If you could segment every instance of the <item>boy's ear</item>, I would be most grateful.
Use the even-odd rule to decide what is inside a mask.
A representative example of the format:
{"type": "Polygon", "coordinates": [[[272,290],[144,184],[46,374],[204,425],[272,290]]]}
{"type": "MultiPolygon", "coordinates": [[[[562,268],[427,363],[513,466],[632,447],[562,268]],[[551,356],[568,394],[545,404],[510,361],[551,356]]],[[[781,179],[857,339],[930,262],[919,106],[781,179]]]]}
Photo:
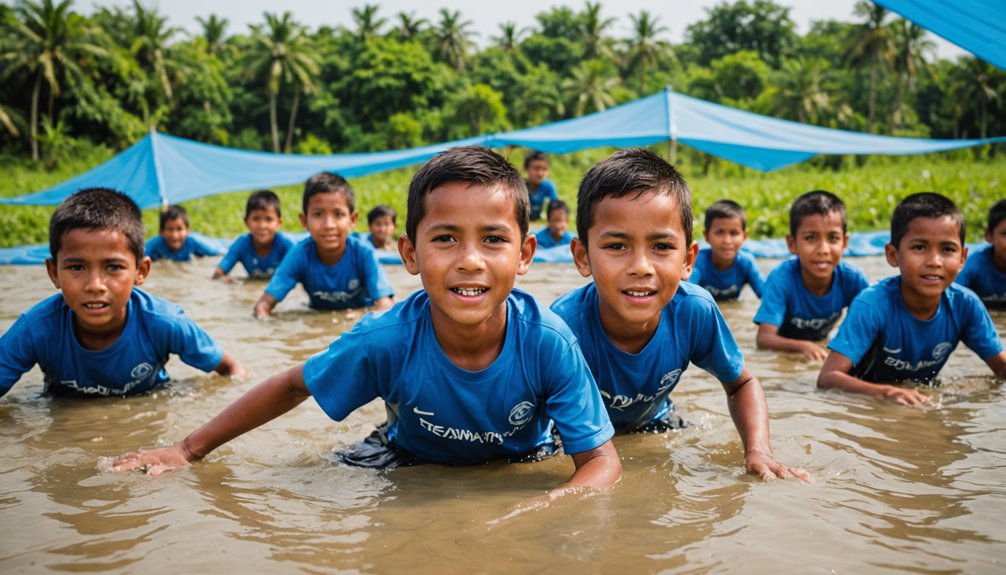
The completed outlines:
{"type": "Polygon", "coordinates": [[[842,250],[843,254],[844,252],[848,246],[849,241],[850,237],[850,234],[846,233],[844,234],[842,250]]]}
{"type": "Polygon", "coordinates": [[[398,237],[398,249],[404,265],[408,272],[412,275],[418,275],[419,269],[415,247],[407,235],[403,234],[398,237]]]}
{"type": "Polygon", "coordinates": [[[46,258],[45,261],[46,269],[50,279],[53,285],[57,290],[61,288],[58,276],[57,269],[57,264],[55,260],[50,258],[46,258]]]}
{"type": "Polygon", "coordinates": [[[580,274],[584,277],[590,277],[592,273],[586,247],[583,242],[577,237],[571,241],[570,248],[575,265],[580,274]]]}
{"type": "Polygon", "coordinates": [[[299,220],[302,226],[306,231],[307,229],[307,223],[306,216],[302,211],[299,215],[299,220]]]}
{"type": "Polygon", "coordinates": [[[787,234],[786,237],[786,242],[788,250],[791,255],[796,255],[797,253],[795,242],[795,238],[791,235],[787,234]]]}
{"type": "Polygon", "coordinates": [[[355,227],[358,221],[358,217],[359,215],[358,211],[354,211],[351,215],[351,223],[352,227],[355,227]]]}
{"type": "Polygon", "coordinates": [[[699,251],[699,246],[697,241],[693,240],[686,253],[684,264],[682,270],[681,279],[685,280],[689,279],[694,267],[695,262],[699,251]]]}
{"type": "Polygon", "coordinates": [[[890,266],[895,267],[899,267],[899,261],[897,248],[891,243],[887,243],[885,246],[885,256],[887,261],[890,266]]]}
{"type": "Polygon", "coordinates": [[[985,232],[985,238],[986,242],[992,243],[993,241],[993,237],[992,230],[990,229],[986,229],[985,232]]]}
{"type": "Polygon", "coordinates": [[[517,270],[517,275],[522,275],[526,274],[533,260],[533,257],[536,250],[537,244],[536,236],[532,234],[528,234],[524,239],[520,253],[520,259],[517,270]]]}
{"type": "Polygon", "coordinates": [[[151,270],[152,262],[151,258],[149,256],[145,256],[137,265],[137,274],[134,280],[134,285],[138,286],[142,285],[151,270]]]}

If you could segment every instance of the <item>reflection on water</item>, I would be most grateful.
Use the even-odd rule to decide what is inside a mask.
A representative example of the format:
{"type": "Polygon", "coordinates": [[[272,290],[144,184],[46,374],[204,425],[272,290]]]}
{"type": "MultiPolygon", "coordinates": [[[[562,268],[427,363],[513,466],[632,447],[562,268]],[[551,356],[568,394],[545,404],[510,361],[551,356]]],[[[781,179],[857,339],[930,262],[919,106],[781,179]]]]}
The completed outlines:
{"type": "MultiPolygon", "coordinates": [[[[209,418],[260,380],[321,350],[357,319],[353,314],[310,312],[301,290],[280,305],[272,322],[253,321],[250,313],[263,284],[210,282],[213,260],[188,265],[158,264],[145,288],[178,303],[246,366],[252,377],[242,383],[198,372],[174,359],[167,367],[176,381],[158,393],[136,398],[68,402],[39,397],[42,374],[33,369],[0,403],[0,572],[261,572],[290,573],[378,572],[493,573],[538,572],[780,572],[1000,572],[1006,557],[1006,537],[1000,518],[1006,516],[1006,401],[984,364],[963,346],[951,357],[931,407],[911,409],[814,389],[816,366],[794,356],[754,350],[754,297],[722,308],[754,371],[765,384],[772,414],[773,445],[779,460],[810,470],[816,483],[763,482],[743,475],[741,450],[719,383],[693,366],[674,393],[680,410],[695,425],[673,433],[616,437],[625,477],[612,493],[570,499],[497,523],[517,501],[540,494],[568,477],[573,467],[567,458],[526,465],[494,464],[454,468],[427,466],[378,473],[335,463],[331,451],[365,436],[385,413],[376,401],[339,423],[328,420],[312,402],[220,449],[199,465],[155,479],[107,473],[107,459],[133,447],[171,443],[209,418]]],[[[8,329],[19,313],[52,292],[42,268],[0,268],[0,330],[8,329]]],[[[537,264],[517,284],[546,302],[586,281],[568,264],[537,264]]],[[[400,267],[387,268],[400,298],[421,285],[400,267]]],[[[873,281],[890,273],[880,258],[857,259],[873,281]]],[[[1006,313],[994,317],[1001,334],[1006,330],[1006,313]]]]}

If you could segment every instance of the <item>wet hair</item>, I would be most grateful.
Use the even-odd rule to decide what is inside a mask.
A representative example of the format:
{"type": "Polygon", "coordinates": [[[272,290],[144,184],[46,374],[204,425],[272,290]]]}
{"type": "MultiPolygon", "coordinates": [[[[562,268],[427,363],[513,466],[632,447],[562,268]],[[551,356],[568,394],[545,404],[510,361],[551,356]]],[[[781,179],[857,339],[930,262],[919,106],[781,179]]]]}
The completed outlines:
{"type": "Polygon", "coordinates": [[[524,162],[524,168],[528,169],[533,161],[545,161],[547,166],[548,161],[548,157],[544,152],[538,151],[533,151],[526,156],[524,162]]]}
{"type": "Polygon", "coordinates": [[[513,200],[516,220],[522,239],[527,236],[530,214],[529,199],[524,181],[516,168],[500,155],[488,148],[481,146],[458,146],[438,154],[424,164],[414,175],[409,186],[406,220],[406,235],[414,242],[416,237],[418,225],[425,215],[425,198],[432,190],[451,182],[477,184],[493,189],[501,189],[513,200]]]}
{"type": "Polygon", "coordinates": [[[355,212],[355,193],[347,180],[337,173],[331,172],[321,172],[312,176],[306,181],[302,201],[302,212],[307,215],[310,198],[318,194],[325,193],[342,193],[345,199],[351,213],[355,212]]]}
{"type": "Polygon", "coordinates": [[[99,230],[116,230],[126,237],[129,249],[135,256],[138,265],[144,256],[144,231],[141,211],[133,200],[123,193],[107,188],[88,188],[80,190],[63,201],[53,212],[49,225],[49,240],[51,257],[55,260],[62,245],[62,240],[65,235],[74,229],[99,230]]]}
{"type": "Polygon", "coordinates": [[[265,210],[274,209],[278,218],[281,218],[281,209],[279,197],[272,190],[260,190],[251,194],[248,199],[246,205],[246,209],[245,220],[249,218],[253,211],[258,210],[265,210]]]}
{"type": "Polygon", "coordinates": [[[186,209],[179,205],[170,205],[159,214],[159,230],[163,231],[168,222],[178,219],[182,220],[187,228],[191,227],[189,219],[186,209]]]}
{"type": "Polygon", "coordinates": [[[676,200],[681,217],[681,223],[687,246],[691,246],[693,231],[692,196],[686,181],[679,171],[656,154],[644,149],[628,149],[617,152],[593,166],[585,174],[578,189],[576,222],[579,239],[586,247],[589,228],[593,226],[595,213],[598,205],[605,198],[619,198],[631,194],[636,198],[648,192],[670,196],[676,200]]]}
{"type": "Polygon", "coordinates": [[[832,213],[837,213],[841,217],[841,221],[843,234],[847,232],[847,218],[845,205],[839,197],[831,192],[820,190],[814,190],[803,194],[796,199],[791,206],[789,215],[790,235],[795,238],[799,228],[804,218],[814,215],[826,216],[832,213]]]}
{"type": "Polygon", "coordinates": [[[987,231],[991,234],[995,229],[1006,217],[1006,199],[997,201],[990,209],[988,216],[988,226],[987,231]]]}
{"type": "Polygon", "coordinates": [[[560,210],[565,212],[568,217],[569,211],[568,205],[562,200],[553,200],[549,202],[547,207],[546,214],[547,218],[554,211],[560,210]]]}
{"type": "Polygon", "coordinates": [[[923,192],[910,195],[903,199],[894,209],[891,219],[891,243],[896,249],[907,232],[911,221],[920,218],[927,218],[934,219],[950,216],[959,227],[959,236],[962,246],[964,245],[966,232],[963,216],[951,199],[937,193],[923,192]]]}
{"type": "Polygon", "coordinates": [[[708,233],[716,219],[723,219],[736,218],[740,220],[742,226],[742,230],[746,230],[746,213],[738,203],[731,200],[720,200],[707,207],[704,218],[704,228],[708,233]]]}
{"type": "Polygon", "coordinates": [[[397,215],[394,209],[389,206],[384,204],[381,204],[376,206],[368,212],[367,217],[368,221],[368,225],[372,225],[378,218],[390,216],[393,224],[397,223],[397,215]]]}

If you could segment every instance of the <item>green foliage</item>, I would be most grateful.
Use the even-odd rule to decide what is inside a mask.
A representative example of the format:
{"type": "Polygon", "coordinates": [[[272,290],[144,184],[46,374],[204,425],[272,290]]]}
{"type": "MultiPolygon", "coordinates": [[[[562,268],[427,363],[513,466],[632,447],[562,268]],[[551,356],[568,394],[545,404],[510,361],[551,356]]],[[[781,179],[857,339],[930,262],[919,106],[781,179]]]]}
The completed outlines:
{"type": "Polygon", "coordinates": [[[791,54],[797,43],[796,27],[789,15],[789,9],[769,0],[755,0],[749,3],[743,0],[730,4],[725,2],[707,10],[707,19],[688,26],[686,34],[689,40],[697,49],[699,63],[705,65],[736,52],[746,50],[754,51],[765,61],[775,65],[791,54]]]}

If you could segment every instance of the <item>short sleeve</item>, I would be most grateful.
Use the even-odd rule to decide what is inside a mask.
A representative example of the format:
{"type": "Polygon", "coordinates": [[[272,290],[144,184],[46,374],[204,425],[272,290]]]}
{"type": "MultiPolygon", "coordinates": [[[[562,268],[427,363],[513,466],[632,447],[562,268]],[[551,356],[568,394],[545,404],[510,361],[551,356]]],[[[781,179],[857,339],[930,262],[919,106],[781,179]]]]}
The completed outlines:
{"type": "Polygon", "coordinates": [[[34,343],[31,337],[29,322],[25,315],[21,315],[11,328],[0,337],[0,396],[7,393],[25,372],[29,371],[37,362],[34,343]]]}
{"type": "Polygon", "coordinates": [[[693,284],[697,285],[701,285],[702,277],[702,269],[697,260],[696,264],[693,268],[692,273],[686,281],[693,284]]]}
{"type": "Polygon", "coordinates": [[[715,304],[710,303],[703,307],[696,306],[695,313],[689,323],[692,327],[691,349],[688,360],[711,374],[724,384],[732,383],[739,378],[744,368],[744,357],[724,318],[715,304]]]}
{"type": "Polygon", "coordinates": [[[845,356],[855,365],[859,364],[863,357],[869,350],[880,333],[884,322],[888,320],[883,317],[883,311],[863,297],[857,297],[850,305],[847,316],[840,326],[836,337],[828,343],[828,348],[845,356]]]}
{"type": "Polygon", "coordinates": [[[278,301],[282,301],[288,294],[304,277],[304,262],[302,257],[297,257],[302,254],[302,250],[297,250],[296,246],[283,260],[272,277],[265,289],[265,293],[273,297],[278,301]]]}
{"type": "Polygon", "coordinates": [[[155,236],[145,243],[145,255],[154,260],[163,258],[165,255],[161,247],[163,241],[160,236],[155,236]]]}
{"type": "Polygon", "coordinates": [[[555,424],[563,443],[563,449],[568,454],[576,454],[592,450],[602,445],[613,437],[614,431],[596,384],[578,345],[574,342],[567,347],[561,355],[548,362],[551,369],[548,377],[550,394],[546,399],[546,412],[555,424]]]}
{"type": "Polygon", "coordinates": [[[245,239],[248,236],[241,236],[232,243],[226,254],[219,263],[218,266],[225,274],[229,273],[239,261],[243,250],[246,244],[245,239]]]}
{"type": "Polygon", "coordinates": [[[761,298],[764,288],[765,280],[760,270],[754,257],[747,256],[743,259],[746,263],[745,272],[745,280],[751,287],[757,297],[761,298]]]}
{"type": "Polygon", "coordinates": [[[358,408],[368,403],[380,395],[378,384],[379,375],[373,367],[376,363],[370,357],[374,347],[365,345],[366,337],[359,329],[355,328],[339,336],[329,347],[308,359],[303,368],[304,381],[310,392],[324,412],[333,420],[340,421],[358,408]]]}
{"type": "Polygon", "coordinates": [[[979,297],[971,293],[960,293],[962,303],[966,310],[965,315],[968,319],[960,338],[970,350],[974,351],[983,361],[1001,352],[1003,348],[1001,340],[989,313],[979,297]]]}
{"type": "Polygon", "coordinates": [[[779,327],[784,323],[787,306],[787,279],[784,268],[777,268],[777,271],[770,274],[765,284],[759,308],[753,319],[754,323],[759,324],[765,323],[779,327]]]}
{"type": "Polygon", "coordinates": [[[368,249],[361,252],[361,264],[367,292],[367,305],[371,305],[379,299],[383,297],[392,297],[394,292],[386,273],[380,264],[375,253],[368,249]]]}
{"type": "Polygon", "coordinates": [[[974,289],[974,285],[972,277],[975,266],[969,265],[972,261],[971,257],[968,258],[963,269],[955,279],[954,283],[970,289],[974,289]]]}
{"type": "Polygon", "coordinates": [[[545,191],[545,195],[548,199],[553,200],[559,200],[557,190],[554,184],[551,180],[544,180],[542,183],[543,188],[547,183],[547,187],[545,191]]]}
{"type": "Polygon", "coordinates": [[[869,283],[863,271],[856,267],[851,266],[847,266],[848,278],[847,285],[849,286],[845,293],[845,305],[849,306],[851,303],[861,292],[869,287],[869,283]]]}
{"type": "Polygon", "coordinates": [[[178,355],[183,362],[205,372],[213,371],[220,363],[223,358],[224,352],[223,348],[218,344],[199,326],[179,309],[177,313],[170,322],[169,352],[178,355]]]}

